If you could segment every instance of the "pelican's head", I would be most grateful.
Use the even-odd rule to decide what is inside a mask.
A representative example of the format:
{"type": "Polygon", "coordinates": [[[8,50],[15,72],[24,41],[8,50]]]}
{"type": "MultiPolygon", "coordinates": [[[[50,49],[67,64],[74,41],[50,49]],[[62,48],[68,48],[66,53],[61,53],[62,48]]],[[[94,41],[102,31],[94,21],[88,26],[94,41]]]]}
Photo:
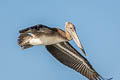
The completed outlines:
{"type": "MultiPolygon", "coordinates": [[[[72,40],[73,39],[80,49],[81,49],[85,56],[86,56],[86,54],[83,47],[82,46],[82,45],[78,37],[76,32],[75,27],[71,22],[66,22],[65,25],[66,29],[66,33],[70,36],[68,37],[71,37],[72,40]]],[[[70,38],[69,38],[69,39],[70,39],[70,38]]]]}

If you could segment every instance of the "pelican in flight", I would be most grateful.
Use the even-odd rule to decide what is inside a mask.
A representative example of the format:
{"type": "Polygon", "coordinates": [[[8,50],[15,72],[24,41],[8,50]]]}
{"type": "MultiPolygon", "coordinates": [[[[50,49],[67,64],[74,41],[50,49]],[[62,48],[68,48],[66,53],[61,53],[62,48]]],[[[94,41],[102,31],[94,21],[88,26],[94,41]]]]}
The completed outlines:
{"type": "Polygon", "coordinates": [[[71,68],[80,73],[84,76],[90,80],[104,80],[93,68],[87,59],[80,54],[68,41],[73,39],[78,46],[82,51],[84,54],[85,56],[86,54],[82,46],[81,42],[80,42],[76,32],[75,27],[71,22],[66,22],[65,24],[65,28],[66,32],[65,32],[62,30],[58,28],[51,28],[41,24],[37,25],[24,29],[23,29],[19,31],[20,35],[18,39],[18,43],[22,48],[23,49],[29,48],[33,46],[40,45],[45,45],[46,49],[59,61],[65,65],[71,68]]]}
{"type": "Polygon", "coordinates": [[[82,51],[84,54],[85,56],[86,54],[83,48],[81,43],[78,38],[75,28],[73,24],[69,22],[66,22],[65,28],[66,30],[66,32],[65,32],[59,28],[51,28],[44,25],[36,25],[25,29],[18,31],[23,35],[20,35],[20,37],[19,42],[22,48],[24,49],[30,47],[32,47],[34,45],[49,45],[58,43],[63,42],[64,42],[74,39],[75,42],[82,51]],[[26,39],[24,41],[24,38],[28,38],[26,39]]]}

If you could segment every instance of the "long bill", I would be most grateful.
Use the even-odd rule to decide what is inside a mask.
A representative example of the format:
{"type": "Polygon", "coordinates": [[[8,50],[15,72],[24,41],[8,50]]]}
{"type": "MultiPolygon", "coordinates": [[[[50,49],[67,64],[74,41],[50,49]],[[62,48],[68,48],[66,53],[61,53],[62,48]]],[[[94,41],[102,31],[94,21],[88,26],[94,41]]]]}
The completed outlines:
{"type": "Polygon", "coordinates": [[[71,35],[73,39],[78,46],[81,50],[86,57],[86,53],[78,37],[76,31],[71,31],[71,35]]]}

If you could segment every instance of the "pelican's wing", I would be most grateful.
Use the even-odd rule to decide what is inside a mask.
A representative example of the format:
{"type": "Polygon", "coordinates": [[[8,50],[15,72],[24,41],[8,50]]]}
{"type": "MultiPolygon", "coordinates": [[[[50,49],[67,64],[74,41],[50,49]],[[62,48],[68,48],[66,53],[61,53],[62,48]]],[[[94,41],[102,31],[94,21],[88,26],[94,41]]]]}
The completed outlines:
{"type": "Polygon", "coordinates": [[[31,27],[26,28],[19,31],[21,33],[35,33],[33,32],[37,33],[35,32],[41,32],[48,33],[54,30],[52,29],[54,28],[47,27],[46,25],[38,24],[40,25],[35,25],[31,27]]]}
{"type": "Polygon", "coordinates": [[[79,54],[80,53],[71,46],[73,45],[71,45],[67,42],[64,42],[60,43],[52,45],[47,45],[46,47],[49,52],[58,60],[65,65],[77,71],[78,72],[79,72],[90,80],[103,80],[103,78],[93,69],[91,65],[88,61],[88,60],[83,57],[83,56],[79,54]]]}

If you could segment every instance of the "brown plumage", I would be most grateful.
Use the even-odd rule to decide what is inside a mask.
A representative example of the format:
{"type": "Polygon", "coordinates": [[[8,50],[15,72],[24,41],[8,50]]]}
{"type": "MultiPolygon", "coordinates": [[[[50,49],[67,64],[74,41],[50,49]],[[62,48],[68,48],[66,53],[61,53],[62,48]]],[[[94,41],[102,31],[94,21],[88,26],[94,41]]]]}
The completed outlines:
{"type": "MultiPolygon", "coordinates": [[[[59,28],[51,28],[41,24],[40,25],[36,25],[25,29],[23,29],[19,31],[20,35],[25,34],[29,35],[30,37],[31,35],[31,39],[30,39],[25,43],[24,41],[24,45],[21,46],[25,47],[23,46],[29,43],[31,45],[48,45],[55,44],[61,42],[68,41],[73,39],[78,46],[82,51],[84,54],[85,56],[86,54],[83,48],[81,43],[78,38],[75,28],[75,26],[70,22],[66,22],[65,27],[66,32],[65,30],[65,32],[59,28]]],[[[21,41],[21,38],[18,39],[21,41]]],[[[20,43],[19,45],[21,45],[20,43]]]]}
{"type": "Polygon", "coordinates": [[[86,77],[90,80],[104,80],[93,68],[87,59],[85,58],[81,55],[80,54],[75,48],[73,48],[71,44],[67,42],[62,42],[60,43],[51,45],[47,45],[46,47],[49,52],[59,61],[65,65],[71,68],[80,73],[86,77]]]}
{"type": "MultiPolygon", "coordinates": [[[[24,49],[34,46],[31,44],[30,43],[31,39],[43,39],[40,41],[44,40],[42,41],[48,41],[47,38],[51,39],[55,39],[53,40],[56,41],[60,42],[65,41],[67,41],[67,38],[64,36],[66,36],[64,31],[63,30],[59,30],[59,28],[50,28],[44,25],[43,25],[39,24],[41,25],[37,25],[24,29],[23,29],[19,31],[20,35],[18,38],[18,44],[24,49]]],[[[52,40],[51,42],[51,43],[46,42],[45,46],[46,45],[48,45],[53,44],[52,42],[53,42],[52,40]]],[[[54,41],[54,45],[56,43],[58,42],[55,42],[54,41]]],[[[40,45],[45,45],[43,44],[37,44],[40,45]]]]}
{"type": "Polygon", "coordinates": [[[19,31],[20,35],[18,39],[18,44],[24,49],[29,48],[36,45],[45,45],[48,51],[59,61],[65,65],[71,68],[80,73],[84,76],[90,80],[104,80],[94,69],[86,58],[81,55],[69,42],[68,44],[68,41],[74,39],[75,42],[82,51],[85,55],[86,54],[81,44],[81,43],[78,38],[77,35],[75,28],[73,24],[69,22],[67,22],[65,26],[66,30],[66,32],[65,32],[62,30],[58,28],[50,28],[44,25],[36,25],[19,31]]]}
{"type": "Polygon", "coordinates": [[[21,45],[22,49],[24,49],[29,48],[33,46],[34,45],[29,44],[29,40],[32,38],[31,35],[22,33],[18,38],[18,43],[20,47],[21,45]]]}

